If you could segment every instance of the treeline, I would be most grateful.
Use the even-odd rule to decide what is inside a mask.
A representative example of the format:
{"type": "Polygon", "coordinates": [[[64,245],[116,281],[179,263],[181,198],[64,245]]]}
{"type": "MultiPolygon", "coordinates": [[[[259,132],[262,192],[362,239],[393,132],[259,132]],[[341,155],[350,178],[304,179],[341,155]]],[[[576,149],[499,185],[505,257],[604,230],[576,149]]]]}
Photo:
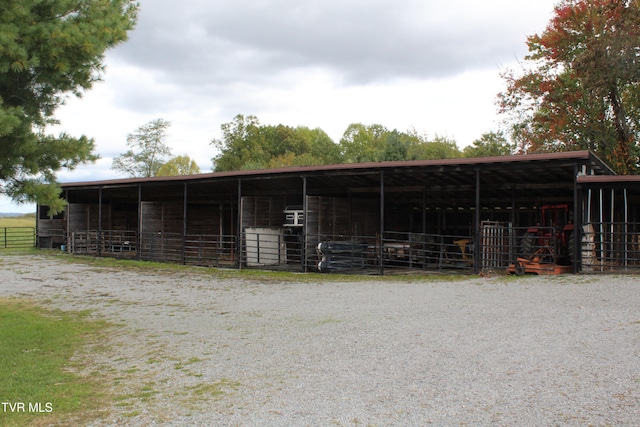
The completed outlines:
{"type": "Polygon", "coordinates": [[[514,147],[501,132],[487,132],[469,146],[460,149],[455,140],[437,135],[432,139],[413,130],[405,132],[390,130],[379,124],[367,125],[356,123],[349,125],[339,142],[334,142],[321,128],[312,129],[303,126],[293,127],[282,125],[262,125],[256,116],[237,115],[234,120],[221,126],[222,136],[211,143],[218,153],[212,160],[214,171],[265,169],[280,167],[407,160],[420,160],[511,155],[514,151],[514,147]]]}

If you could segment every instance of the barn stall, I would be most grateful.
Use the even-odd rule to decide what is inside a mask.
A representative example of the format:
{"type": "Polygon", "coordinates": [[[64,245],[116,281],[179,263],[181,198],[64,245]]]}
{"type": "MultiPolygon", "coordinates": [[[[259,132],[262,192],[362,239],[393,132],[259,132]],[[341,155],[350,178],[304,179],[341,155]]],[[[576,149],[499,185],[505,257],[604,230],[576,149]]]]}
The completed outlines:
{"type": "MultiPolygon", "coordinates": [[[[520,259],[533,259],[533,254],[523,253],[523,246],[533,253],[544,253],[540,263],[562,264],[566,271],[581,271],[584,260],[603,259],[602,249],[587,253],[581,242],[593,231],[593,244],[603,248],[622,233],[628,241],[637,240],[637,186],[614,194],[614,206],[620,206],[619,198],[627,201],[627,216],[609,219],[604,187],[583,180],[614,177],[613,172],[589,151],[497,157],[316,166],[203,174],[190,176],[128,179],[62,184],[68,206],[62,217],[47,218],[46,207],[39,207],[38,242],[58,242],[67,252],[214,267],[255,268],[329,272],[352,271],[382,274],[420,270],[474,272],[518,266],[520,259]],[[546,213],[554,211],[553,218],[541,223],[546,213]],[[613,222],[616,237],[608,232],[613,222]],[[635,224],[626,229],[620,222],[635,224]],[[548,237],[562,235],[562,239],[548,237]]],[[[608,264],[634,265],[638,256],[629,245],[625,260],[611,259],[608,264]]],[[[623,188],[627,177],[616,177],[623,188]]]]}

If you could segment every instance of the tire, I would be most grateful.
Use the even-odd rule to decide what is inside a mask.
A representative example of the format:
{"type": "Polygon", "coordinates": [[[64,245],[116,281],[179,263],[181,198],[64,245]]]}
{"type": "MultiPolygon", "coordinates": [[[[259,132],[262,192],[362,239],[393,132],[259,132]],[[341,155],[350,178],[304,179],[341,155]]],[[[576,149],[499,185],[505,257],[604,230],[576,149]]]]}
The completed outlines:
{"type": "Polygon", "coordinates": [[[575,231],[573,231],[569,233],[567,250],[570,263],[570,265],[574,265],[575,259],[576,261],[575,239],[575,231]]]}
{"type": "Polygon", "coordinates": [[[521,253],[523,257],[530,257],[534,252],[535,235],[527,231],[523,236],[521,240],[521,253]]]}

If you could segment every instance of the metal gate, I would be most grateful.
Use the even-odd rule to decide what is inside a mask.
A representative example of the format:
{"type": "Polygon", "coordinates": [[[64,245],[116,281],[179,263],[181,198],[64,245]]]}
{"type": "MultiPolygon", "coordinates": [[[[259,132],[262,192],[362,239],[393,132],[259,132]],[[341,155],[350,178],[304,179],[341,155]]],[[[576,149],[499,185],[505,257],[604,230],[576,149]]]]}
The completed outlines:
{"type": "Polygon", "coordinates": [[[480,261],[482,269],[501,268],[507,268],[514,258],[514,244],[512,224],[508,222],[486,221],[481,222],[481,254],[480,261]]]}

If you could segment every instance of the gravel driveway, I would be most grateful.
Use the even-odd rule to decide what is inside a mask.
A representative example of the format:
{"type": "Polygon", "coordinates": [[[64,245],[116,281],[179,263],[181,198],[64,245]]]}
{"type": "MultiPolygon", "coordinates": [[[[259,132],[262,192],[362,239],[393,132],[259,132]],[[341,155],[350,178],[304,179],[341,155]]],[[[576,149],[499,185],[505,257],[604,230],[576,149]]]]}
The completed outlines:
{"type": "Polygon", "coordinates": [[[353,426],[493,425],[498,426],[551,425],[637,425],[640,415],[640,282],[638,276],[580,276],[501,278],[472,278],[457,282],[437,281],[412,282],[382,281],[291,283],[242,279],[217,279],[199,270],[178,272],[160,270],[153,273],[100,268],[78,263],[61,262],[49,256],[1,256],[0,296],[28,297],[45,305],[68,310],[92,310],[95,316],[117,324],[105,351],[97,352],[88,371],[99,367],[110,379],[108,385],[117,397],[109,416],[94,425],[353,426]]]}

